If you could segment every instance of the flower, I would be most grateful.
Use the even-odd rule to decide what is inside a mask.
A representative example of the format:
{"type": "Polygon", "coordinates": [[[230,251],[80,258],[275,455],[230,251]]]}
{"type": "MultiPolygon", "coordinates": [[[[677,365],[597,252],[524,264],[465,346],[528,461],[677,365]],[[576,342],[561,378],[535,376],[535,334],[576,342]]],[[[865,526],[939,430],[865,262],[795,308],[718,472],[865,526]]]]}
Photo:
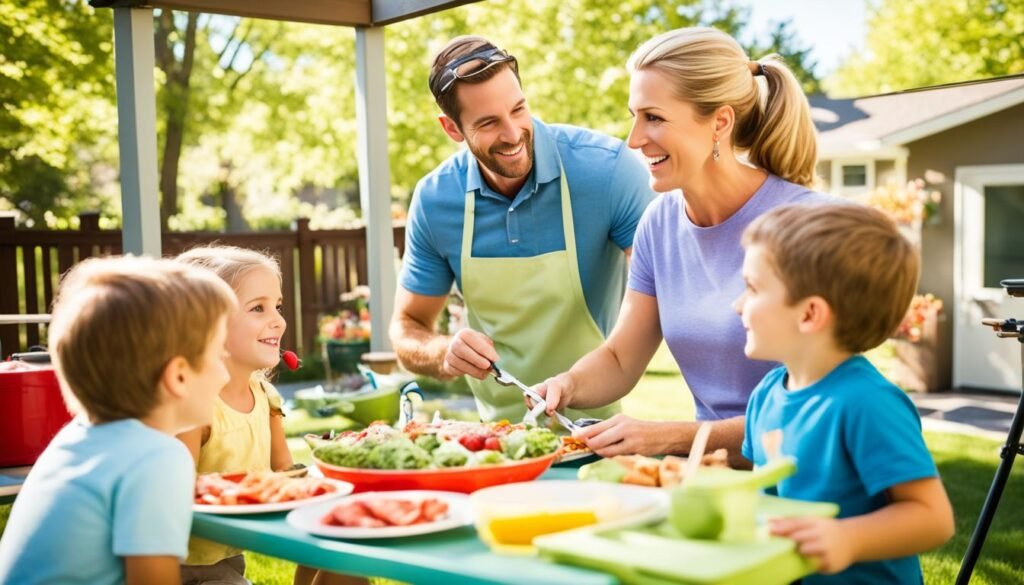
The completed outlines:
{"type": "Polygon", "coordinates": [[[925,191],[926,182],[922,179],[916,179],[903,186],[898,185],[895,181],[889,181],[885,186],[880,186],[860,197],[862,202],[887,214],[898,224],[902,225],[919,226],[924,221],[928,220],[937,215],[942,194],[938,191],[925,191]]]}
{"type": "Polygon", "coordinates": [[[345,309],[337,315],[323,317],[320,322],[320,335],[323,340],[336,340],[352,342],[369,340],[371,333],[369,311],[365,307],[357,311],[345,309]]]}
{"type": "Polygon", "coordinates": [[[368,304],[370,296],[369,287],[363,285],[355,287],[352,291],[340,295],[340,300],[344,308],[336,315],[323,316],[320,321],[320,336],[322,340],[336,340],[350,342],[357,342],[369,340],[371,332],[370,315],[368,304]]]}
{"type": "Polygon", "coordinates": [[[906,340],[912,343],[917,343],[921,341],[925,324],[931,320],[937,319],[943,307],[943,301],[929,293],[924,295],[915,295],[905,316],[893,337],[906,340]]]}

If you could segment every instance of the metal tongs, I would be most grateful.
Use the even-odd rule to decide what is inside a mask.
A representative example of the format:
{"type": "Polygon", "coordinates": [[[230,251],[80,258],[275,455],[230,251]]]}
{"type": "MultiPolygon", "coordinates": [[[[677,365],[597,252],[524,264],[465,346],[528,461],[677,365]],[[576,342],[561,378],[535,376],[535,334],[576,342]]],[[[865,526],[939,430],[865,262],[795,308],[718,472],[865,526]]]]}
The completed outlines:
{"type": "MultiPolygon", "coordinates": [[[[529,398],[537,404],[542,404],[546,406],[546,402],[543,397],[509,373],[500,369],[497,365],[492,362],[491,369],[496,381],[503,386],[513,386],[518,388],[525,396],[529,398]]],[[[592,424],[597,420],[591,419],[587,419],[586,424],[577,424],[561,413],[554,411],[554,417],[558,423],[571,432],[575,432],[588,424],[592,424]]]]}

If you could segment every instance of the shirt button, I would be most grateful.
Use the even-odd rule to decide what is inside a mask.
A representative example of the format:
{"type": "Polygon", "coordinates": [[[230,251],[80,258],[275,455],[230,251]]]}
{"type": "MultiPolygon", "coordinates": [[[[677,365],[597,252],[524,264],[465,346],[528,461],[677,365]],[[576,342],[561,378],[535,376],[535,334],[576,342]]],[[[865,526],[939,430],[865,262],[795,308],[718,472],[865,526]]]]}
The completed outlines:
{"type": "Polygon", "coordinates": [[[515,209],[514,207],[510,207],[508,210],[508,213],[512,213],[516,210],[515,209]]]}

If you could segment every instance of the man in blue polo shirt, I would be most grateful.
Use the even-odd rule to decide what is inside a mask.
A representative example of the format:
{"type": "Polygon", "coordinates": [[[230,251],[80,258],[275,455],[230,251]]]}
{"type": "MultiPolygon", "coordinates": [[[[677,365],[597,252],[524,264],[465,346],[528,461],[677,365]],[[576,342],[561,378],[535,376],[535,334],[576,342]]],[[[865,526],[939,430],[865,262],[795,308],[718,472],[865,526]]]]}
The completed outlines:
{"type": "MultiPolygon", "coordinates": [[[[467,374],[482,420],[520,420],[526,411],[522,396],[516,389],[500,386],[488,375],[492,362],[531,385],[564,371],[603,341],[615,322],[624,289],[628,258],[638,220],[654,195],[648,185],[648,174],[642,162],[619,140],[581,128],[546,124],[532,117],[519,84],[517,60],[481,37],[458,37],[436,55],[428,82],[441,111],[440,124],[451,139],[467,145],[420,181],[413,195],[406,231],[406,249],[390,336],[401,363],[409,370],[445,380],[467,374]],[[449,337],[436,334],[434,324],[455,281],[466,302],[469,327],[449,337]]],[[[604,418],[617,411],[617,404],[583,414],[604,418]]]]}

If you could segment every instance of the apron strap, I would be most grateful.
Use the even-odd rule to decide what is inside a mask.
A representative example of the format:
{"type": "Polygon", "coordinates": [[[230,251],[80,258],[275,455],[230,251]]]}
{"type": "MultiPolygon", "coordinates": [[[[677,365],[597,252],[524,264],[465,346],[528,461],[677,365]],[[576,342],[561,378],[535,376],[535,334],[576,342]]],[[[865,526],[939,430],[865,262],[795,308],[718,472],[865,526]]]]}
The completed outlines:
{"type": "MultiPolygon", "coordinates": [[[[560,195],[563,231],[565,250],[573,261],[569,270],[574,283],[582,295],[582,281],[579,268],[572,210],[571,197],[565,170],[556,146],[554,150],[559,165],[560,175],[560,195]]],[[[462,258],[472,258],[472,246],[475,228],[475,190],[467,190],[465,197],[463,234],[461,249],[462,258]]]]}

